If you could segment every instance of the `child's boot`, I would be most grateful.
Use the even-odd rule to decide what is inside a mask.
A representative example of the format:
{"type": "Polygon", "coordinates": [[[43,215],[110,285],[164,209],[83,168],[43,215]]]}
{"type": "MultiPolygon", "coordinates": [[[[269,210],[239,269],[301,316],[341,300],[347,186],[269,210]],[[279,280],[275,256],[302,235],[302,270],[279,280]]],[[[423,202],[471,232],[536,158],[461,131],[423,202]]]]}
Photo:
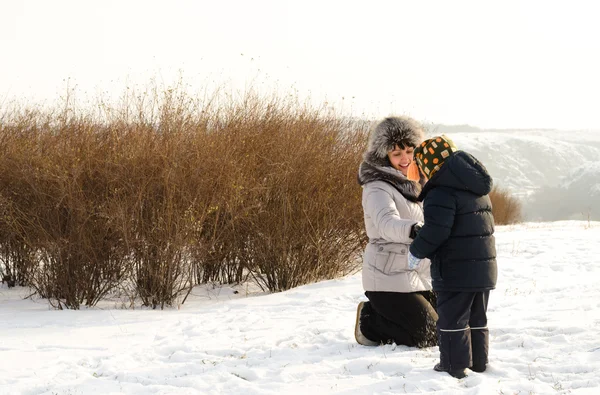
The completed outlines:
{"type": "Polygon", "coordinates": [[[442,363],[439,363],[434,366],[434,370],[438,372],[446,372],[451,375],[451,376],[456,378],[459,379],[465,378],[467,376],[466,371],[465,369],[460,369],[450,370],[445,368],[440,364],[442,363]]]}

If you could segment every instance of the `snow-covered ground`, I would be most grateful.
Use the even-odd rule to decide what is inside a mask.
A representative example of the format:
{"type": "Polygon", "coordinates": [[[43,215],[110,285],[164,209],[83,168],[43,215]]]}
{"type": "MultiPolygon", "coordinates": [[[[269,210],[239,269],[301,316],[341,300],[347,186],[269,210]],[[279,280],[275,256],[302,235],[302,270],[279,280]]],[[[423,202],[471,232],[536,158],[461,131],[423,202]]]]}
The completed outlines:
{"type": "Polygon", "coordinates": [[[390,345],[372,348],[356,345],[353,336],[356,304],[363,299],[359,273],[345,278],[313,284],[276,294],[247,293],[243,286],[236,295],[231,288],[213,289],[197,287],[193,298],[177,309],[161,311],[119,309],[117,305],[78,311],[51,311],[43,300],[20,299],[28,290],[0,288],[0,394],[402,394],[406,393],[471,394],[599,394],[600,387],[600,222],[576,222],[530,223],[497,229],[499,272],[498,288],[492,292],[488,313],[491,338],[490,366],[484,374],[472,373],[462,381],[432,370],[438,356],[437,348],[419,349],[390,345]]]}

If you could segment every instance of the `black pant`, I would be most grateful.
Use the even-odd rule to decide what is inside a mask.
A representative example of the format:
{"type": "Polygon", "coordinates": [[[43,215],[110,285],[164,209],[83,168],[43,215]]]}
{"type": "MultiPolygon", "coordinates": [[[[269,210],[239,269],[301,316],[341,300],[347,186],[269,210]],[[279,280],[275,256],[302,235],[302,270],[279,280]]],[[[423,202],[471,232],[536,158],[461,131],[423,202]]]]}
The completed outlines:
{"type": "Polygon", "coordinates": [[[394,343],[401,345],[424,347],[436,346],[437,342],[435,327],[438,316],[435,310],[435,294],[429,291],[409,293],[387,292],[372,292],[368,291],[364,293],[370,301],[365,303],[361,316],[361,331],[367,338],[376,342],[387,344],[394,343]]]}
{"type": "Polygon", "coordinates": [[[488,359],[489,332],[487,326],[487,318],[486,314],[489,296],[489,291],[479,292],[449,292],[439,291],[437,295],[437,312],[439,316],[437,323],[438,342],[440,351],[440,360],[442,367],[448,370],[457,370],[472,367],[476,369],[485,369],[488,359]]]}

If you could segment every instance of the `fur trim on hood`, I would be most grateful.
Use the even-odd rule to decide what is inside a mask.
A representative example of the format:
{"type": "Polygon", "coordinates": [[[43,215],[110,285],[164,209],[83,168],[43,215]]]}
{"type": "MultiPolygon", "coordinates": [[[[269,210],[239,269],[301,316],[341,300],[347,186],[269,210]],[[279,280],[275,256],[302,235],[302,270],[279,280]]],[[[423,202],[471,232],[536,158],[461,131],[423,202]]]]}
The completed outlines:
{"type": "Polygon", "coordinates": [[[417,182],[409,180],[399,171],[393,168],[388,158],[388,152],[392,150],[397,145],[401,147],[408,145],[416,147],[424,140],[424,132],[422,126],[414,119],[407,117],[389,117],[378,123],[372,131],[370,135],[367,151],[363,154],[363,161],[359,167],[358,181],[361,186],[373,181],[383,181],[392,185],[409,201],[416,202],[421,191],[421,184],[417,182]]]}
{"type": "Polygon", "coordinates": [[[415,120],[409,117],[388,117],[376,125],[370,135],[369,140],[368,147],[363,157],[364,161],[376,166],[391,166],[387,155],[389,151],[393,150],[397,144],[402,148],[406,145],[417,147],[424,139],[424,131],[422,126],[415,120]]]}

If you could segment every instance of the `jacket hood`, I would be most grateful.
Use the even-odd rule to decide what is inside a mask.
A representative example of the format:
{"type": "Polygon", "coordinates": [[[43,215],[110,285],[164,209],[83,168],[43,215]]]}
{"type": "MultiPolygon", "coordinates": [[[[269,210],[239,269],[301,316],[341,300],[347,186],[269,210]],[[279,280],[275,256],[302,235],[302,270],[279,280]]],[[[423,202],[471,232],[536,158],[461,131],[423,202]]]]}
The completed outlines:
{"type": "Polygon", "coordinates": [[[487,195],[491,190],[493,185],[493,181],[483,164],[470,154],[463,151],[457,151],[450,156],[443,164],[438,172],[434,174],[430,180],[425,185],[418,200],[423,200],[428,191],[437,186],[442,186],[471,192],[480,196],[487,195]]]}
{"type": "Polygon", "coordinates": [[[376,125],[370,134],[369,139],[368,147],[363,157],[365,162],[375,166],[389,166],[390,163],[387,155],[389,151],[393,150],[396,145],[403,146],[407,144],[416,148],[424,138],[424,132],[422,126],[415,120],[409,117],[388,117],[376,125]]]}

